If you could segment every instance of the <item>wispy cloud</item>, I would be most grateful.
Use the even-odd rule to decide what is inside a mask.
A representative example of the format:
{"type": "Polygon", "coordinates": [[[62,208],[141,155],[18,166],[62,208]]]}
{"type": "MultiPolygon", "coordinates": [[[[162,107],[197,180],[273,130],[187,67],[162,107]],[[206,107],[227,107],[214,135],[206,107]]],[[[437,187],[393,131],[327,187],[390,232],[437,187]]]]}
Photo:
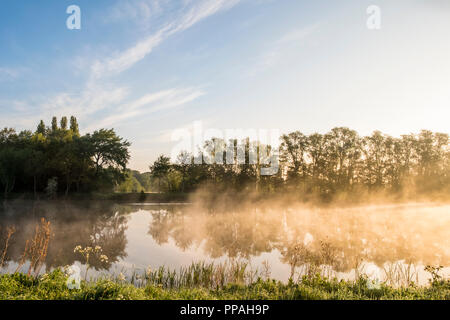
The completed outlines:
{"type": "Polygon", "coordinates": [[[128,21],[132,21],[137,23],[147,25],[147,22],[152,18],[161,14],[164,10],[165,5],[170,1],[166,0],[119,0],[116,4],[112,6],[105,18],[105,22],[109,23],[114,22],[128,21]]]}
{"type": "MultiPolygon", "coordinates": [[[[62,92],[47,96],[34,96],[28,99],[0,100],[0,109],[8,107],[11,112],[8,116],[6,125],[12,121],[17,125],[24,128],[32,128],[39,119],[47,120],[54,116],[60,117],[70,115],[77,116],[83,123],[87,123],[98,120],[91,116],[99,111],[107,109],[113,110],[126,100],[129,94],[129,89],[125,87],[109,87],[96,85],[98,86],[90,86],[78,93],[62,92]]],[[[5,120],[0,117],[0,126],[3,125],[2,120],[5,120]]]]}
{"type": "Polygon", "coordinates": [[[252,68],[249,74],[253,76],[260,72],[268,69],[273,67],[281,61],[282,61],[285,53],[289,51],[294,49],[300,45],[320,27],[320,23],[316,23],[311,25],[301,28],[290,30],[284,34],[274,41],[270,42],[266,51],[262,53],[258,60],[256,65],[252,67],[252,68]]]}
{"type": "MultiPolygon", "coordinates": [[[[186,30],[202,20],[221,11],[227,10],[238,4],[242,0],[208,0],[188,1],[184,0],[183,13],[172,21],[167,23],[157,31],[149,35],[132,46],[124,50],[102,60],[95,61],[91,66],[91,74],[89,82],[89,87],[106,77],[116,75],[132,67],[147,56],[159,45],[166,39],[172,35],[186,30]]],[[[127,119],[150,113],[175,107],[185,104],[192,101],[205,94],[203,91],[191,89],[171,89],[156,93],[148,94],[132,102],[114,108],[111,115],[96,123],[96,127],[107,126],[111,126],[127,119]]],[[[110,101],[103,99],[101,103],[97,103],[95,107],[88,103],[88,109],[92,111],[92,108],[99,109],[111,102],[116,102],[121,100],[125,91],[122,87],[114,91],[110,101]]],[[[138,2],[133,1],[127,3],[127,6],[134,5],[139,8],[148,4],[146,1],[142,2],[138,2]]],[[[153,9],[160,10],[164,1],[158,1],[153,5],[153,9]]],[[[129,8],[124,14],[135,16],[136,12],[129,8]]],[[[82,95],[89,99],[92,91],[90,89],[82,95]]],[[[151,10],[147,6],[145,10],[151,10]]],[[[152,13],[146,11],[149,15],[152,13]]],[[[92,126],[87,129],[92,129],[92,126]]]]}
{"type": "Polygon", "coordinates": [[[0,81],[5,81],[14,80],[18,78],[24,73],[25,69],[26,68],[14,68],[4,67],[0,67],[0,81]]]}
{"type": "MultiPolygon", "coordinates": [[[[132,46],[101,58],[97,58],[93,61],[82,61],[83,70],[87,70],[86,82],[76,89],[70,91],[57,93],[37,100],[35,96],[29,108],[33,109],[34,116],[29,115],[28,119],[35,118],[45,119],[52,116],[75,115],[86,123],[93,119],[92,115],[103,110],[103,115],[95,118],[95,125],[88,125],[87,131],[93,128],[112,126],[124,120],[150,113],[168,109],[186,104],[205,94],[202,90],[189,88],[185,89],[171,89],[145,95],[130,102],[125,102],[133,94],[128,87],[113,85],[108,85],[108,78],[116,76],[132,67],[151,53],[155,48],[172,35],[184,31],[208,17],[231,8],[244,0],[183,0],[178,14],[172,15],[170,19],[155,31],[139,40],[132,46]]],[[[129,19],[149,18],[156,12],[164,10],[164,5],[169,1],[163,0],[154,1],[140,0],[119,1],[109,17],[116,20],[129,19]]],[[[11,76],[16,75],[9,69],[0,69],[0,80],[2,73],[11,76]]],[[[75,61],[79,62],[75,56],[75,61]]]]}
{"type": "Polygon", "coordinates": [[[319,23],[315,23],[306,27],[297,29],[291,30],[285,34],[278,40],[274,43],[277,45],[292,44],[301,41],[309,36],[314,32],[315,32],[320,25],[319,23]]]}
{"type": "Polygon", "coordinates": [[[54,95],[44,101],[40,104],[41,110],[41,116],[73,114],[82,115],[82,117],[86,117],[96,112],[104,109],[108,107],[110,108],[122,102],[129,95],[129,89],[125,87],[118,87],[108,88],[96,85],[98,86],[90,86],[84,90],[79,94],[70,94],[65,92],[54,95]]]}
{"type": "Polygon", "coordinates": [[[99,78],[114,75],[128,69],[146,57],[156,47],[165,39],[172,35],[185,30],[204,19],[221,11],[228,10],[243,0],[199,0],[194,2],[189,1],[185,4],[186,8],[181,16],[166,24],[154,33],[139,41],[131,47],[113,55],[112,57],[108,57],[101,61],[95,61],[91,68],[92,74],[94,78],[99,78]]]}
{"type": "Polygon", "coordinates": [[[179,89],[175,88],[154,93],[147,94],[136,100],[124,104],[116,108],[112,116],[107,117],[100,121],[95,121],[97,122],[86,129],[89,131],[103,127],[110,127],[120,123],[125,120],[134,118],[152,113],[177,107],[184,105],[204,95],[204,91],[193,88],[185,88],[179,89]]]}
{"type": "Polygon", "coordinates": [[[238,4],[242,0],[205,0],[201,1],[188,1],[196,4],[189,8],[187,13],[182,16],[174,25],[172,30],[169,31],[169,34],[171,34],[188,29],[195,24],[204,19],[221,11],[227,10],[233,7],[238,4]]]}
{"type": "Polygon", "coordinates": [[[96,79],[120,73],[129,68],[147,56],[157,46],[164,40],[164,35],[167,28],[165,28],[139,42],[134,46],[129,48],[124,51],[117,54],[112,57],[108,57],[102,61],[96,61],[91,65],[92,78],[96,79]]]}

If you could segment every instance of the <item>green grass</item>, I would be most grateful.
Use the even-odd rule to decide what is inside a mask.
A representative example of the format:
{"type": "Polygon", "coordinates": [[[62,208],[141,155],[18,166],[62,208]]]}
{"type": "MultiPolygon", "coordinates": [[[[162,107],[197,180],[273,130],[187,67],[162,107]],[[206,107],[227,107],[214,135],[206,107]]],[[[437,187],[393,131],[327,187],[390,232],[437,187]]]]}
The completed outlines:
{"type": "Polygon", "coordinates": [[[128,282],[110,279],[101,279],[91,282],[82,281],[80,290],[69,290],[66,283],[68,277],[62,270],[58,269],[48,274],[37,277],[28,276],[20,273],[0,275],[0,299],[39,300],[102,300],[106,299],[121,300],[173,300],[177,299],[196,300],[214,300],[218,299],[237,300],[320,299],[349,299],[353,300],[380,299],[400,299],[404,300],[431,299],[450,300],[450,280],[441,280],[432,282],[429,286],[419,287],[412,285],[406,288],[395,288],[382,284],[378,289],[369,289],[366,277],[351,282],[325,279],[318,275],[311,278],[304,278],[297,283],[291,282],[286,284],[273,280],[263,280],[259,278],[249,284],[230,283],[214,288],[197,283],[193,283],[172,287],[150,281],[142,285],[136,285],[128,282]]]}

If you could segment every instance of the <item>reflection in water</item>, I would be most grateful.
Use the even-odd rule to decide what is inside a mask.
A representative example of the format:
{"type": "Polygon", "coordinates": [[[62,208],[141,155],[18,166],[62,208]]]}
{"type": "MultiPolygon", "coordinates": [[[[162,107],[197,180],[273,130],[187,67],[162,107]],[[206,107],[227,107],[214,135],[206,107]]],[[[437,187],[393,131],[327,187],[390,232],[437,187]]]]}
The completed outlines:
{"type": "Polygon", "coordinates": [[[195,260],[244,260],[261,267],[267,260],[271,267],[273,277],[284,280],[290,276],[320,272],[328,276],[343,276],[363,271],[378,274],[382,268],[385,279],[394,282],[394,274],[405,274],[405,281],[412,281],[418,270],[416,266],[433,265],[450,266],[450,221],[449,206],[416,205],[354,208],[349,209],[267,208],[243,208],[239,211],[211,213],[195,206],[152,206],[118,205],[108,203],[29,202],[11,204],[0,213],[0,246],[7,236],[8,226],[14,226],[17,232],[11,237],[6,257],[9,272],[18,264],[23,253],[25,242],[32,237],[35,224],[42,216],[52,224],[52,236],[46,260],[46,269],[83,262],[83,258],[73,250],[77,246],[100,246],[109,261],[101,261],[97,256],[90,259],[90,265],[96,270],[113,272],[165,265],[173,269],[188,265],[195,260]]]}
{"type": "Polygon", "coordinates": [[[94,256],[90,262],[91,266],[97,270],[110,268],[112,264],[126,257],[125,249],[127,241],[125,234],[127,227],[127,213],[123,207],[111,205],[89,204],[70,204],[65,202],[37,203],[27,203],[9,205],[1,214],[0,237],[3,238],[7,226],[15,226],[16,232],[11,239],[7,254],[7,261],[17,265],[22,257],[26,241],[32,238],[36,224],[42,217],[51,222],[51,238],[46,259],[46,268],[49,269],[61,266],[72,265],[76,261],[82,261],[80,254],[73,251],[77,245],[86,246],[101,246],[105,254],[110,258],[108,262],[102,262],[94,256]]]}

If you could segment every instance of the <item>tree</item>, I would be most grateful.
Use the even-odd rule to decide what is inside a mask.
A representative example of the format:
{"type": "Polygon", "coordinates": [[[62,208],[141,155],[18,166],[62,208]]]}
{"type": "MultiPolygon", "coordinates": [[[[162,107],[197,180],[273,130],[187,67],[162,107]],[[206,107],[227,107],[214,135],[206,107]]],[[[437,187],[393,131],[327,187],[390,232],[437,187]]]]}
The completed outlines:
{"type": "Polygon", "coordinates": [[[385,136],[380,132],[376,131],[370,136],[364,137],[362,141],[362,151],[364,155],[364,179],[369,188],[379,189],[388,183],[390,179],[389,174],[392,170],[392,164],[393,162],[391,150],[394,145],[393,137],[385,136]]]}
{"type": "Polygon", "coordinates": [[[60,124],[62,128],[58,128],[55,116],[52,120],[52,130],[47,130],[42,119],[34,133],[26,130],[16,134],[15,129],[4,129],[0,131],[0,187],[6,197],[9,192],[34,192],[36,197],[38,193],[44,191],[49,178],[55,178],[59,182],[57,186],[59,192],[64,191],[67,195],[75,183],[77,191],[84,190],[84,191],[99,190],[105,187],[111,188],[124,178],[124,174],[129,158],[128,148],[130,144],[115,134],[113,130],[102,129],[91,135],[79,136],[78,125],[75,118],[71,116],[71,129],[67,130],[67,118],[63,117],[60,124]]]}
{"type": "Polygon", "coordinates": [[[5,147],[0,152],[0,181],[4,187],[4,199],[6,199],[9,192],[13,190],[15,185],[17,176],[20,171],[20,163],[22,159],[22,155],[20,151],[11,147],[5,147]]]}
{"type": "Polygon", "coordinates": [[[136,177],[135,175],[135,171],[127,170],[125,180],[118,185],[116,189],[117,191],[122,192],[131,192],[135,193],[140,192],[144,192],[144,188],[136,177]]]}
{"type": "Polygon", "coordinates": [[[193,163],[193,158],[191,154],[185,151],[183,151],[178,155],[177,159],[177,163],[173,166],[179,173],[180,171],[181,179],[181,191],[184,192],[185,190],[186,185],[186,181],[188,180],[190,169],[193,163]]]}
{"type": "Polygon", "coordinates": [[[271,145],[266,146],[257,141],[231,139],[227,141],[216,138],[206,141],[197,154],[183,152],[178,156],[176,164],[172,165],[169,157],[161,156],[150,166],[151,172],[142,173],[127,170],[130,143],[117,135],[113,129],[100,129],[91,134],[80,135],[76,118],[71,116],[69,130],[66,117],[61,117],[60,129],[55,116],[49,130],[42,119],[34,132],[24,130],[18,133],[9,127],[0,131],[0,189],[6,199],[11,192],[34,192],[36,197],[45,190],[50,178],[59,183],[53,185],[54,192],[68,194],[75,190],[81,192],[119,190],[125,192],[156,189],[161,192],[192,191],[205,184],[210,192],[217,194],[227,191],[244,194],[249,191],[265,192],[287,193],[294,188],[301,188],[306,199],[317,196],[328,200],[336,196],[357,195],[363,189],[369,192],[389,191],[393,194],[402,193],[407,196],[433,193],[448,194],[450,187],[450,151],[448,134],[425,131],[394,138],[377,131],[366,137],[360,137],[355,131],[348,128],[335,128],[325,134],[317,133],[306,135],[298,131],[285,134],[281,138],[280,158],[282,162],[282,168],[276,176],[260,176],[260,170],[267,155],[263,151],[272,149],[271,145]],[[208,163],[201,165],[194,164],[200,158],[208,163]],[[234,152],[234,159],[230,158],[225,152],[234,152]]]}
{"type": "Polygon", "coordinates": [[[70,121],[70,128],[75,136],[79,136],[80,134],[79,132],[79,128],[77,120],[74,116],[71,116],[70,121]]]}
{"type": "Polygon", "coordinates": [[[33,145],[28,156],[26,160],[25,168],[25,172],[33,178],[33,192],[36,198],[37,195],[38,181],[40,177],[44,174],[45,170],[45,166],[41,165],[45,162],[45,153],[41,150],[39,150],[38,145],[33,145]]]}
{"type": "Polygon", "coordinates": [[[327,159],[331,165],[327,173],[328,179],[330,186],[333,190],[348,190],[358,177],[356,170],[361,154],[361,140],[356,131],[343,127],[334,128],[325,136],[326,140],[327,159]]]}
{"type": "Polygon", "coordinates": [[[149,168],[151,173],[154,178],[158,179],[158,191],[160,192],[162,191],[161,186],[161,180],[165,180],[168,185],[168,176],[169,172],[171,169],[170,158],[163,155],[162,155],[158,157],[158,158],[149,168]]]}
{"type": "Polygon", "coordinates": [[[4,199],[6,200],[8,193],[13,190],[16,182],[17,176],[20,171],[21,163],[23,159],[23,155],[20,149],[17,148],[18,142],[18,136],[14,129],[6,128],[0,131],[0,182],[3,186],[4,194],[4,199]]]}
{"type": "Polygon", "coordinates": [[[68,122],[67,117],[63,116],[61,119],[60,124],[60,128],[63,130],[67,130],[68,122]]]}
{"type": "Polygon", "coordinates": [[[131,143],[116,135],[113,129],[101,129],[96,131],[91,135],[87,135],[91,149],[91,153],[94,161],[96,175],[105,167],[112,167],[121,170],[125,170],[130,157],[128,149],[131,143]]]}
{"type": "Polygon", "coordinates": [[[45,124],[43,120],[41,120],[37,128],[36,133],[37,134],[45,135],[46,133],[46,128],[45,124]]]}
{"type": "Polygon", "coordinates": [[[296,185],[301,184],[299,179],[301,176],[302,183],[305,187],[307,174],[308,174],[307,169],[305,154],[307,150],[308,144],[308,139],[302,132],[297,131],[288,134],[281,137],[281,141],[282,141],[280,150],[281,154],[281,161],[285,163],[287,170],[287,174],[291,181],[296,185]]]}
{"type": "Polygon", "coordinates": [[[309,167],[308,171],[311,177],[311,181],[310,190],[320,192],[321,194],[324,183],[326,175],[327,161],[325,143],[325,137],[319,133],[315,133],[309,136],[308,135],[307,150],[307,154],[309,158],[309,167]]]}
{"type": "Polygon", "coordinates": [[[51,128],[52,132],[56,132],[58,128],[57,122],[57,118],[55,117],[53,117],[52,120],[51,124],[51,128]]]}

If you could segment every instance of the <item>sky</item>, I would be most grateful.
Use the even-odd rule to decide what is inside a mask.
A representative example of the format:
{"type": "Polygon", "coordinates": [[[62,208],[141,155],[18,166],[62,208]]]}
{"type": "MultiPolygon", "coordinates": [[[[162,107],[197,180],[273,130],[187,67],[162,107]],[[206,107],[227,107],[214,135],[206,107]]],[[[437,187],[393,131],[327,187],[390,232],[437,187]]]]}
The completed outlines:
{"type": "Polygon", "coordinates": [[[132,142],[130,167],[144,172],[160,153],[169,155],[176,144],[173,134],[181,128],[190,133],[197,122],[205,129],[278,130],[283,133],[299,130],[306,134],[328,132],[332,127],[347,126],[366,136],[376,130],[395,136],[425,129],[449,133],[450,103],[450,2],[446,0],[348,0],[344,1],[266,0],[50,0],[42,1],[0,0],[0,127],[34,130],[41,118],[49,125],[52,116],[77,116],[82,134],[102,128],[114,128],[119,135],[132,142]],[[66,11],[70,5],[78,5],[81,13],[81,29],[68,29],[66,23],[70,15],[66,11]],[[380,9],[379,29],[368,29],[367,21],[373,17],[367,8],[374,5],[380,9]]]}

